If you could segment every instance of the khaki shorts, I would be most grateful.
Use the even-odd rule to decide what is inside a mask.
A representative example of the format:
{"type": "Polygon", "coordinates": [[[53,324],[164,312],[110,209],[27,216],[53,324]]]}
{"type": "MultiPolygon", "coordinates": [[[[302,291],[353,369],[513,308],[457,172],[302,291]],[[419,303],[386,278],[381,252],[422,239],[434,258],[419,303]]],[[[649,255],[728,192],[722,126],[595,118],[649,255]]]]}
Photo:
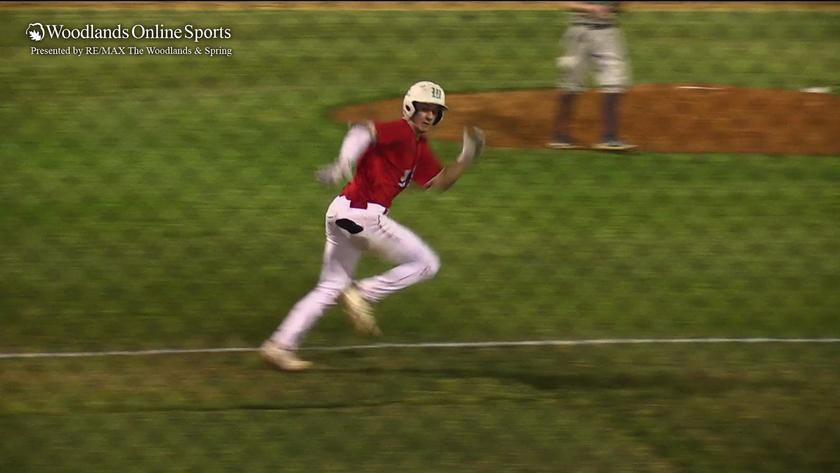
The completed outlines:
{"type": "Polygon", "coordinates": [[[631,80],[628,54],[623,34],[619,27],[593,28],[582,25],[573,25],[566,31],[560,43],[564,50],[564,55],[557,58],[557,65],[560,71],[558,87],[571,92],[580,92],[586,88],[586,82],[589,72],[594,73],[598,86],[608,93],[622,93],[629,87],[631,80]]]}

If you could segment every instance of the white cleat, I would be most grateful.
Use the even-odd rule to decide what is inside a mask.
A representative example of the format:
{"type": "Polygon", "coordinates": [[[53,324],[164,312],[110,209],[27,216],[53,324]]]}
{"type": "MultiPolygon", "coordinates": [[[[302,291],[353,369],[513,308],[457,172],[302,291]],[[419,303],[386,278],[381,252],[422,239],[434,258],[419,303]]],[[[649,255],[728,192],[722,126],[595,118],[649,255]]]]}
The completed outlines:
{"type": "Polygon", "coordinates": [[[377,325],[371,304],[363,298],[357,288],[351,285],[340,295],[340,301],[356,333],[360,335],[371,336],[380,336],[381,332],[377,325]]]}
{"type": "Polygon", "coordinates": [[[260,348],[260,354],[264,360],[281,370],[288,371],[299,371],[306,370],[312,367],[313,363],[299,359],[296,355],[294,351],[283,348],[271,340],[267,340],[260,348]]]}
{"type": "Polygon", "coordinates": [[[611,140],[600,143],[594,144],[592,148],[596,150],[607,151],[622,152],[626,152],[635,150],[638,147],[635,145],[625,143],[618,140],[611,140]]]}
{"type": "Polygon", "coordinates": [[[583,147],[573,142],[569,142],[560,140],[557,140],[546,143],[546,147],[550,149],[561,150],[576,150],[583,149],[583,147]]]}

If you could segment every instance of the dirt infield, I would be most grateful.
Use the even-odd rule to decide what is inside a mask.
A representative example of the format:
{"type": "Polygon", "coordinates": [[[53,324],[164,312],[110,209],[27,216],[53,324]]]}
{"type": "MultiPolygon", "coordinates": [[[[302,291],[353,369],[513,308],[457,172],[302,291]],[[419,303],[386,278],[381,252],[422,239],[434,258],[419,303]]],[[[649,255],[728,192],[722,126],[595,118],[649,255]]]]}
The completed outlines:
{"type": "MultiPolygon", "coordinates": [[[[639,145],[639,151],[711,153],[722,152],[775,154],[840,155],[840,97],[832,94],[708,85],[639,85],[632,88],[623,100],[621,109],[622,137],[627,141],[639,145]]],[[[543,148],[550,135],[556,90],[533,91],[497,92],[446,96],[451,111],[433,135],[439,139],[460,141],[462,126],[473,123],[487,130],[488,146],[511,148],[543,148]]],[[[600,140],[601,124],[601,97],[595,90],[581,95],[572,132],[579,141],[590,144],[600,140]]],[[[399,118],[402,97],[373,103],[354,105],[334,112],[332,118],[343,123],[365,119],[383,120],[399,118]]]]}

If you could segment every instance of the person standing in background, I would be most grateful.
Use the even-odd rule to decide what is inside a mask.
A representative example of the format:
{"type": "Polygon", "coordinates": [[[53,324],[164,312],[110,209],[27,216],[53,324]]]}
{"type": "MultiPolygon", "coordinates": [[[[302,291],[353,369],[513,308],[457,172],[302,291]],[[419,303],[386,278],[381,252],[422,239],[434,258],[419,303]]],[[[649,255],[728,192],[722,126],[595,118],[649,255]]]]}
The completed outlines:
{"type": "Polygon", "coordinates": [[[635,149],[635,145],[624,143],[619,137],[619,102],[630,83],[630,73],[629,60],[625,40],[618,21],[620,1],[588,1],[584,2],[566,2],[566,8],[572,12],[571,24],[561,41],[565,53],[556,60],[560,71],[559,90],[551,140],[547,144],[547,148],[565,150],[583,148],[574,139],[570,131],[577,99],[584,88],[591,67],[594,70],[598,84],[603,94],[603,130],[602,141],[592,146],[593,149],[609,151],[627,151],[635,149]]]}

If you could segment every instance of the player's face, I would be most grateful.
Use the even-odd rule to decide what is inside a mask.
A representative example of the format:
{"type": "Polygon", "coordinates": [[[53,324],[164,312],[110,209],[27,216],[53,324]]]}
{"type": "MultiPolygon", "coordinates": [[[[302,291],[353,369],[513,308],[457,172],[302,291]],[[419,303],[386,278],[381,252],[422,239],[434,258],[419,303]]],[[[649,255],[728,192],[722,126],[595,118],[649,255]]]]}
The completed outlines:
{"type": "Polygon", "coordinates": [[[437,104],[421,103],[416,103],[415,109],[415,113],[411,120],[414,125],[416,130],[422,133],[426,132],[433,126],[438,115],[442,110],[441,106],[437,104]]]}

